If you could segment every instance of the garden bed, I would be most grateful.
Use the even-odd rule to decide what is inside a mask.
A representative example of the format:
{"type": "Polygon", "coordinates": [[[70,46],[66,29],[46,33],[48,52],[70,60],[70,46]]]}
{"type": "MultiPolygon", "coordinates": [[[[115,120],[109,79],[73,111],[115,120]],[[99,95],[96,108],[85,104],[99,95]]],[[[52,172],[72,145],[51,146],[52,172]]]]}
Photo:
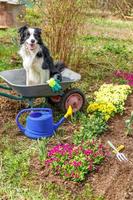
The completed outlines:
{"type": "MultiPolygon", "coordinates": [[[[34,183],[37,184],[39,180],[39,184],[43,184],[44,182],[56,184],[56,185],[60,186],[64,185],[66,189],[72,193],[75,193],[75,197],[82,191],[86,184],[91,183],[96,194],[100,195],[105,196],[105,199],[116,200],[120,199],[122,200],[129,199],[133,199],[132,180],[133,171],[132,169],[133,163],[129,162],[121,164],[111,153],[112,157],[107,160],[109,161],[104,161],[102,165],[99,170],[92,174],[87,175],[84,182],[76,182],[64,180],[59,176],[55,176],[51,173],[45,168],[41,166],[37,156],[31,158],[30,167],[31,174],[34,174],[33,179],[34,183]]],[[[111,140],[116,146],[121,144],[125,145],[125,150],[124,152],[132,162],[133,156],[133,148],[132,146],[133,138],[126,136],[125,131],[125,120],[129,118],[133,105],[133,95],[131,94],[126,103],[124,115],[120,116],[119,113],[109,120],[109,129],[99,138],[103,144],[107,144],[107,140],[111,140]]],[[[17,113],[20,108],[20,103],[12,102],[12,101],[1,98],[2,107],[2,112],[0,112],[1,124],[2,129],[0,129],[1,135],[6,134],[7,130],[9,135],[10,133],[11,140],[14,140],[14,137],[22,141],[29,140],[29,144],[32,142],[28,139],[27,139],[20,133],[19,133],[15,123],[14,117],[17,113]],[[5,127],[4,125],[7,121],[7,117],[12,125],[12,129],[10,126],[5,127]]],[[[77,127],[75,127],[75,123],[71,124],[66,122],[63,126],[59,132],[59,135],[62,134],[62,129],[67,129],[62,136],[54,139],[49,143],[48,148],[49,149],[53,148],[57,144],[59,143],[59,138],[60,138],[60,142],[70,143],[72,139],[73,133],[75,129],[80,129],[77,127]]]]}

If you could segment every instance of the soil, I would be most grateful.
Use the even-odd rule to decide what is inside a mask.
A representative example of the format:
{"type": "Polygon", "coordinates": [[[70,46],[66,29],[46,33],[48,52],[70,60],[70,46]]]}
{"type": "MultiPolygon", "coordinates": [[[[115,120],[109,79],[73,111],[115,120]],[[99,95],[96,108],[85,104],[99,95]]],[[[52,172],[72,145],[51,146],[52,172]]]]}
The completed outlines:
{"type": "MultiPolygon", "coordinates": [[[[126,156],[128,158],[128,162],[120,162],[112,152],[110,148],[111,156],[108,160],[103,163],[98,172],[95,173],[88,176],[85,182],[81,183],[75,183],[68,181],[63,181],[60,177],[56,177],[48,173],[46,169],[42,168],[36,158],[33,158],[31,164],[31,169],[35,170],[35,172],[39,172],[37,174],[38,177],[36,179],[43,182],[46,181],[53,182],[57,184],[62,185],[62,184],[69,189],[76,195],[77,192],[81,190],[85,183],[91,183],[92,186],[96,194],[105,196],[105,200],[133,200],[133,137],[130,137],[125,134],[125,120],[129,118],[133,107],[133,95],[130,95],[126,103],[125,110],[123,116],[117,115],[109,122],[109,130],[100,137],[103,144],[107,144],[107,140],[109,140],[116,146],[122,144],[126,147],[123,152],[126,156]]],[[[15,123],[15,117],[17,113],[24,105],[20,105],[22,104],[15,101],[12,101],[4,98],[0,98],[0,131],[2,135],[3,133],[4,123],[8,121],[15,123]]],[[[72,135],[74,129],[74,125],[67,122],[64,126],[64,128],[68,127],[67,135],[65,135],[65,142],[70,142],[70,131],[72,135]]],[[[15,134],[19,134],[17,128],[14,129],[15,134]]],[[[53,146],[56,142],[52,144],[53,146]]]]}
{"type": "Polygon", "coordinates": [[[116,147],[122,144],[126,147],[125,148],[123,152],[128,159],[128,162],[120,162],[112,152],[111,156],[112,155],[110,159],[99,169],[99,172],[94,174],[91,178],[91,184],[93,187],[95,192],[104,196],[106,200],[127,200],[125,199],[133,200],[133,137],[130,137],[126,135],[125,130],[125,120],[129,118],[133,107],[133,95],[131,95],[128,99],[126,103],[126,109],[123,115],[122,116],[118,115],[113,118],[110,122],[109,125],[109,129],[107,133],[102,135],[100,139],[101,139],[102,143],[106,144],[109,139],[116,147]]]}

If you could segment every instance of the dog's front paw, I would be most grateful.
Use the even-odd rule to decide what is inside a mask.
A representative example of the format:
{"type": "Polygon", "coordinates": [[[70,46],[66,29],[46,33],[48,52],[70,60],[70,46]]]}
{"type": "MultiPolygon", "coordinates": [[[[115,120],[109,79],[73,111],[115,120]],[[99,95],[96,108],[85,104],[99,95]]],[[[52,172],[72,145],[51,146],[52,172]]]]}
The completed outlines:
{"type": "Polygon", "coordinates": [[[62,81],[62,77],[61,74],[57,73],[59,74],[55,74],[53,77],[54,79],[58,81],[59,79],[60,83],[62,81]]]}

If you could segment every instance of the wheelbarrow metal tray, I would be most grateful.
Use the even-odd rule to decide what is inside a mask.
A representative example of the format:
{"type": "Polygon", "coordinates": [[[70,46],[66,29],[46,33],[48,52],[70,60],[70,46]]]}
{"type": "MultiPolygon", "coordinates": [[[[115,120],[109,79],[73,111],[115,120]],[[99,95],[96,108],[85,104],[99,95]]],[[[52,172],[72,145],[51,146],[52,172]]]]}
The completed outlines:
{"type": "Polygon", "coordinates": [[[59,93],[53,93],[51,89],[47,83],[41,84],[40,85],[26,86],[26,73],[24,69],[23,68],[21,69],[8,70],[6,71],[0,72],[0,76],[9,86],[20,94],[25,97],[45,97],[59,95],[63,94],[63,91],[67,89],[72,83],[77,81],[80,80],[81,77],[80,74],[77,73],[67,68],[61,72],[62,74],[63,79],[61,83],[62,89],[59,93]]]}

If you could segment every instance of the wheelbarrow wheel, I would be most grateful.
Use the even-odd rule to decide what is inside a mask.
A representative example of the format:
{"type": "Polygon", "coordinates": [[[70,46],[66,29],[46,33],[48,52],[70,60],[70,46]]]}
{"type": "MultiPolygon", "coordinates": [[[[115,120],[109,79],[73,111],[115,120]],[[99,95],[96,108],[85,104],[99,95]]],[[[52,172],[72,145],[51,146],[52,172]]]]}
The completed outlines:
{"type": "Polygon", "coordinates": [[[60,102],[62,97],[59,95],[57,96],[47,97],[47,102],[51,105],[58,106],[58,105],[60,102]]]}
{"type": "Polygon", "coordinates": [[[83,108],[85,104],[85,97],[83,93],[78,89],[71,89],[67,91],[66,91],[64,95],[63,94],[62,99],[60,103],[60,107],[63,112],[66,112],[67,108],[68,110],[69,105],[71,105],[73,109],[74,114],[75,113],[78,111],[84,110],[83,109],[83,108]]]}

